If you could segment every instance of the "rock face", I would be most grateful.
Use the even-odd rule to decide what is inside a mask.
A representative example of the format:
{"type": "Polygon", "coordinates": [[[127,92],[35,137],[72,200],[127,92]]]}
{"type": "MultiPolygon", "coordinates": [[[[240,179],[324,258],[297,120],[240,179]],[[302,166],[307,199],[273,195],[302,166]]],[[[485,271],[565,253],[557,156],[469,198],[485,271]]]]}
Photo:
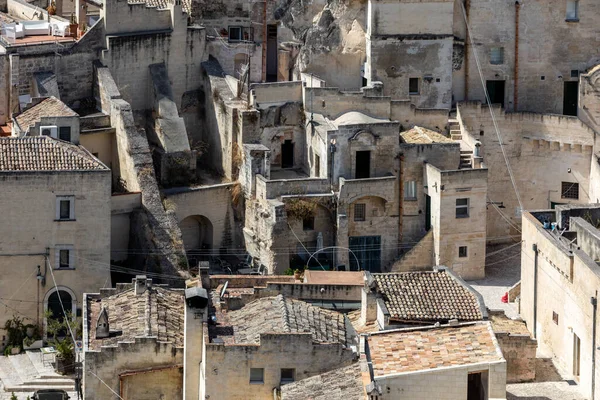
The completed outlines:
{"type": "Polygon", "coordinates": [[[312,73],[327,81],[328,86],[335,86],[345,89],[358,89],[363,85],[359,72],[366,58],[365,45],[365,37],[366,29],[364,25],[366,9],[366,0],[333,0],[326,3],[319,0],[305,2],[300,0],[281,0],[273,11],[273,17],[281,21],[285,27],[291,30],[295,40],[302,43],[295,65],[296,72],[312,73]]]}

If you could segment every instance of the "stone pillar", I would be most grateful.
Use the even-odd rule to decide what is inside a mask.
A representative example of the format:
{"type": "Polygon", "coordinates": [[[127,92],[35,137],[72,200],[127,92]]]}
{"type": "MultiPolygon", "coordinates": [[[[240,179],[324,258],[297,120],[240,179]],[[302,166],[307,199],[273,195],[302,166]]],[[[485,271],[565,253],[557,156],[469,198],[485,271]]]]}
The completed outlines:
{"type": "Polygon", "coordinates": [[[9,86],[10,78],[9,63],[7,57],[0,57],[0,125],[4,125],[8,122],[9,114],[9,86]]]}
{"type": "Polygon", "coordinates": [[[278,82],[285,81],[289,81],[290,59],[290,51],[286,50],[278,50],[278,73],[277,80],[278,82]]]}
{"type": "Polygon", "coordinates": [[[348,237],[348,219],[344,209],[344,213],[339,213],[337,219],[337,246],[344,249],[336,249],[336,263],[335,267],[341,265],[345,265],[347,272],[350,268],[349,257],[349,251],[345,248],[347,248],[349,244],[348,237]]]}
{"type": "Polygon", "coordinates": [[[206,309],[202,309],[195,307],[188,302],[186,294],[186,300],[184,320],[185,331],[184,334],[184,355],[183,400],[195,400],[200,399],[200,388],[204,386],[201,381],[201,372],[200,370],[204,352],[204,323],[206,316],[206,309]]]}
{"type": "Polygon", "coordinates": [[[88,4],[83,0],[75,0],[75,10],[76,20],[78,24],[78,29],[80,32],[83,30],[84,26],[87,26],[87,12],[88,4]]]}
{"type": "Polygon", "coordinates": [[[365,286],[362,290],[361,299],[361,323],[364,324],[375,322],[377,318],[377,300],[376,295],[369,287],[365,286]]]}

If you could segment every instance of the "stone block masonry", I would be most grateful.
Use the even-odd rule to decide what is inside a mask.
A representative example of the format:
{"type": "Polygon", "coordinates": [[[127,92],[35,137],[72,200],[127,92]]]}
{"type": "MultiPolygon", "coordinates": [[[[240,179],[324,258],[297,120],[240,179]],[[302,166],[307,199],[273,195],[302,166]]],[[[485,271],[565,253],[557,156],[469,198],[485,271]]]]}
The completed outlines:
{"type": "Polygon", "coordinates": [[[433,232],[431,229],[422,239],[399,260],[392,265],[391,272],[405,272],[426,270],[430,269],[434,262],[433,258],[434,250],[433,232]]]}
{"type": "Polygon", "coordinates": [[[166,211],[163,205],[154,170],[148,142],[144,130],[135,126],[131,106],[121,98],[107,67],[96,67],[96,77],[99,97],[104,100],[103,104],[110,105],[111,124],[116,130],[117,157],[113,170],[114,178],[123,180],[128,191],[138,191],[142,193],[142,210],[132,214],[132,223],[130,233],[130,247],[144,250],[137,252],[153,254],[152,256],[136,255],[137,263],[142,264],[145,271],[163,274],[159,281],[174,286],[180,286],[183,282],[184,272],[188,267],[181,233],[173,211],[166,211]]]}

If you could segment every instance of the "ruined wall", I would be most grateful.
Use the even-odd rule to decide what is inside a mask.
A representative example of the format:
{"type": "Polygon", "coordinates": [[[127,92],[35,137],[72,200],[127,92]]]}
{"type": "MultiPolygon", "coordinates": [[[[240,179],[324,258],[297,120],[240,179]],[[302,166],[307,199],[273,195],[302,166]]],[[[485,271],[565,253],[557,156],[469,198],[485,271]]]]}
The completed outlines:
{"type": "Polygon", "coordinates": [[[96,72],[97,93],[102,102],[102,107],[110,109],[111,124],[115,128],[116,154],[113,170],[114,181],[120,180],[127,191],[141,192],[143,210],[132,214],[131,236],[130,247],[138,249],[147,249],[153,257],[146,257],[140,254],[135,259],[135,263],[143,265],[144,270],[163,273],[171,278],[160,279],[165,283],[170,283],[174,286],[180,285],[179,272],[188,269],[180,231],[173,212],[164,209],[153,167],[149,146],[144,130],[135,125],[131,106],[122,99],[109,70],[105,67],[97,67],[96,72]]]}
{"type": "Polygon", "coordinates": [[[182,348],[175,347],[170,343],[159,343],[156,338],[136,338],[134,342],[121,342],[116,346],[104,347],[99,351],[86,351],[83,381],[86,398],[110,398],[113,394],[105,385],[108,385],[113,392],[120,393],[120,374],[151,368],[165,368],[164,370],[151,373],[136,374],[135,378],[123,376],[126,392],[130,398],[143,399],[151,399],[160,396],[167,398],[181,398],[183,387],[183,376],[182,372],[184,352],[182,348]],[[149,394],[149,388],[156,389],[149,394]]]}
{"type": "Polygon", "coordinates": [[[495,334],[503,355],[507,362],[507,383],[526,382],[535,380],[536,365],[536,360],[537,342],[531,338],[528,334],[522,335],[507,333],[495,332],[495,334]]]}
{"type": "Polygon", "coordinates": [[[260,107],[260,127],[262,130],[259,143],[269,148],[270,152],[271,172],[275,172],[278,168],[282,168],[282,147],[286,141],[290,141],[294,144],[293,155],[293,167],[304,171],[308,170],[307,148],[305,140],[304,121],[304,115],[301,104],[296,102],[291,102],[278,106],[260,107]]]}
{"type": "MultiPolygon", "coordinates": [[[[588,191],[593,141],[593,131],[575,117],[526,113],[504,113],[497,107],[493,107],[505,151],[513,172],[524,209],[549,209],[552,203],[585,203],[589,201],[588,191]],[[579,183],[579,199],[565,199],[562,195],[561,182],[579,183]]],[[[520,225],[521,212],[491,118],[489,108],[477,103],[466,103],[459,105],[462,118],[467,130],[482,143],[481,150],[484,163],[489,169],[489,197],[491,201],[502,202],[505,208],[499,210],[516,226],[520,225]]],[[[515,229],[510,227],[495,207],[488,207],[488,240],[506,239],[510,236],[521,236],[515,229]]]]}
{"type": "Polygon", "coordinates": [[[345,349],[340,344],[313,344],[311,334],[265,334],[260,334],[260,345],[237,345],[233,346],[212,344],[206,344],[206,364],[205,394],[212,399],[242,400],[249,399],[270,398],[273,394],[273,388],[280,387],[281,368],[295,368],[295,380],[299,380],[351,364],[353,355],[351,350],[345,349]],[[249,383],[250,368],[264,368],[264,384],[253,384],[249,383]],[[285,353],[281,353],[281,349],[285,349],[285,353]]]}

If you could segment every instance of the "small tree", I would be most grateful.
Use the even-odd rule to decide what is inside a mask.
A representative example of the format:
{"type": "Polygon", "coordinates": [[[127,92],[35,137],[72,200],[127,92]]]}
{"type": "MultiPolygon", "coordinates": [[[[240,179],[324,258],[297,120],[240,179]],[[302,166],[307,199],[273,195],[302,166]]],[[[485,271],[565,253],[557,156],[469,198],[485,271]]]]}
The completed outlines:
{"type": "Polygon", "coordinates": [[[54,318],[52,312],[48,311],[46,314],[48,338],[48,342],[57,350],[57,369],[61,372],[71,372],[74,370],[75,356],[75,344],[71,332],[75,335],[75,340],[81,337],[81,319],[72,319],[72,312],[67,312],[63,318],[54,318]]]}

